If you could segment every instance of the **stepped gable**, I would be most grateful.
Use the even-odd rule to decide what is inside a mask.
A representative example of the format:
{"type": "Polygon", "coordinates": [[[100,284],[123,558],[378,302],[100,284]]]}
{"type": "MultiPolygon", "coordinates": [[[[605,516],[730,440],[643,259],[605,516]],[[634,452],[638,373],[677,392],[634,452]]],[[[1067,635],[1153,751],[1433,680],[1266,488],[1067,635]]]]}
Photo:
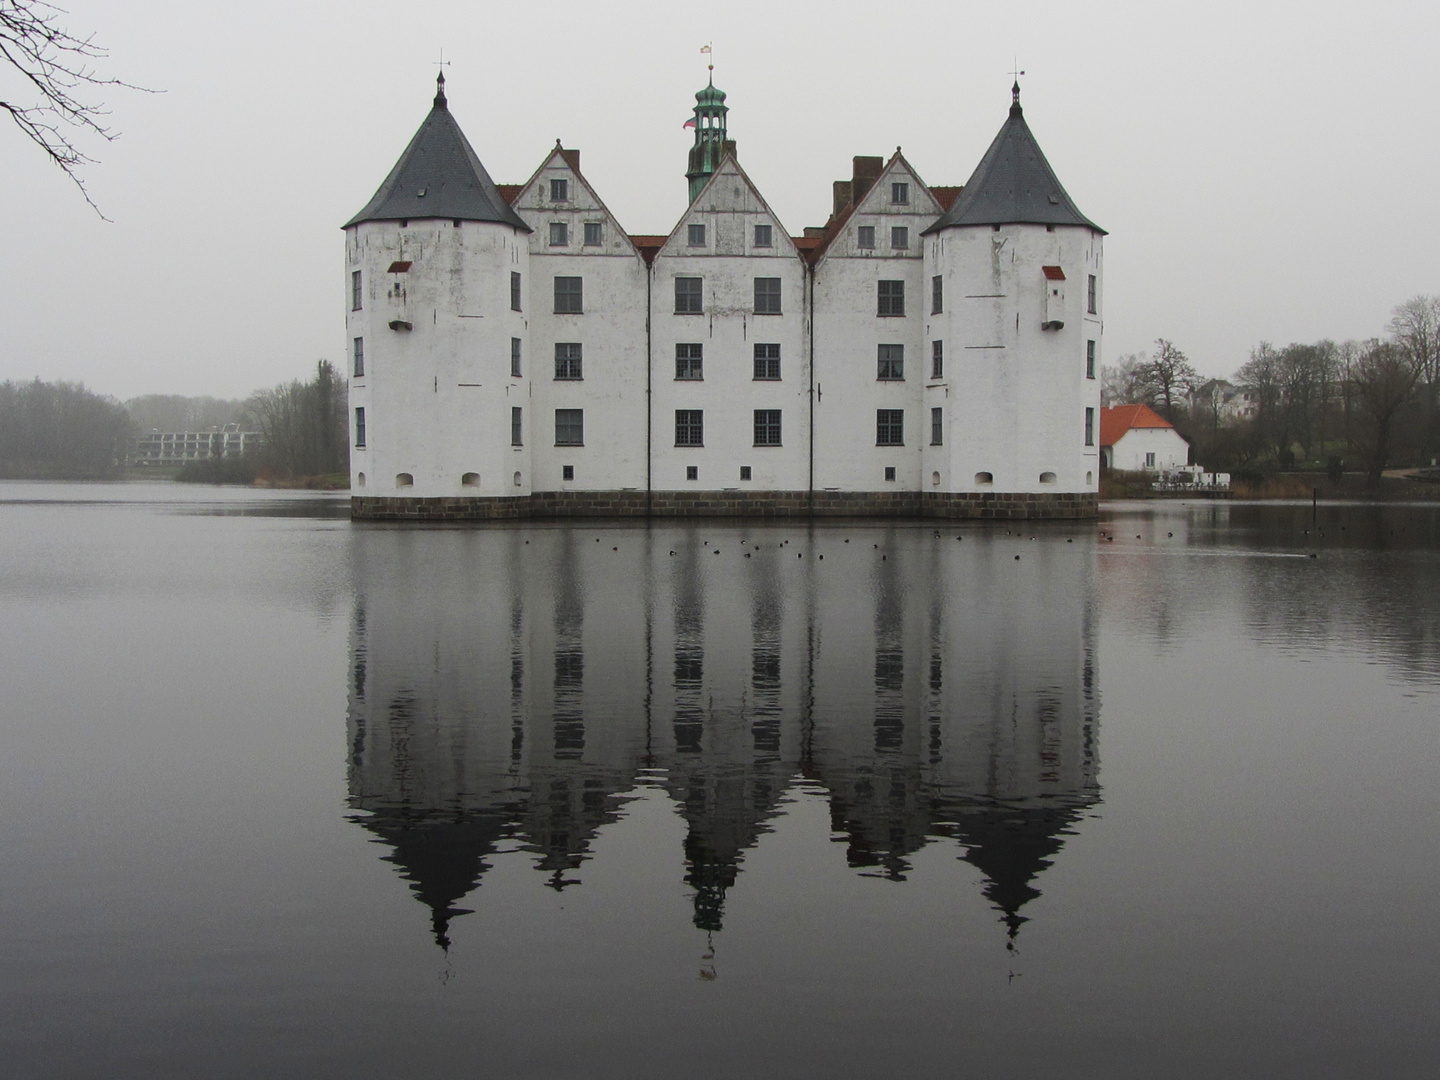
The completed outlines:
{"type": "Polygon", "coordinates": [[[442,73],[437,80],[437,90],[432,109],[383,183],[363,209],[345,224],[346,229],[364,222],[421,219],[446,219],[507,224],[527,233],[531,231],[497,188],[448,109],[442,73]]]}
{"type": "Polygon", "coordinates": [[[1008,117],[975,170],[950,207],[923,235],[954,226],[1029,224],[1084,226],[1103,235],[1107,232],[1084,216],[1063,188],[1024,119],[1017,84],[1012,87],[1012,104],[1008,117]]]}

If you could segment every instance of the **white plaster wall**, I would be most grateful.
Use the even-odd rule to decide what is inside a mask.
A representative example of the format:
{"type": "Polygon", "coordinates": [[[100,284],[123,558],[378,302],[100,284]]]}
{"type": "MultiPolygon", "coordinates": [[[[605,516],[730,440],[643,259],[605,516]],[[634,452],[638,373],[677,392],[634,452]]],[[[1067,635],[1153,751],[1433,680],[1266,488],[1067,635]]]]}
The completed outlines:
{"type": "Polygon", "coordinates": [[[929,441],[929,412],[921,403],[930,365],[925,329],[931,289],[923,261],[924,241],[919,233],[939,215],[940,207],[899,157],[890,163],[830,245],[815,269],[816,490],[863,491],[916,490],[921,487],[922,458],[929,441]],[[904,409],[904,446],[876,446],[877,409],[904,409]],[[905,316],[878,317],[878,282],[883,279],[905,281],[905,316]],[[904,381],[878,381],[878,344],[904,345],[904,381]],[[901,180],[910,184],[910,203],[898,206],[891,201],[891,184],[901,180]],[[898,224],[909,228],[909,248],[897,251],[891,248],[891,229],[898,224]],[[871,250],[858,247],[858,228],[874,226],[876,246],[871,250]],[[896,467],[895,481],[884,480],[886,466],[896,467]]]}
{"type": "Polygon", "coordinates": [[[533,286],[523,366],[531,388],[534,490],[644,490],[646,482],[646,428],[645,424],[647,267],[621,227],[557,148],[516,200],[515,208],[533,229],[530,240],[533,286]],[[556,314],[553,302],[555,276],[581,276],[583,283],[583,314],[556,314]],[[584,446],[555,446],[555,409],[583,409],[584,446]],[[556,381],[554,360],[556,343],[582,344],[582,381],[556,381]],[[570,198],[562,204],[550,200],[551,178],[567,178],[570,198]],[[598,222],[602,228],[602,245],[586,247],[583,242],[585,222],[598,222]],[[550,246],[550,223],[565,222],[569,236],[566,246],[550,246]],[[574,465],[574,481],[563,481],[563,465],[574,465]]]}
{"type": "Polygon", "coordinates": [[[1112,467],[1122,471],[1146,471],[1145,459],[1146,453],[1155,453],[1155,464],[1148,467],[1152,471],[1176,468],[1188,464],[1189,444],[1172,428],[1131,428],[1115,444],[1112,450],[1112,467]]]}
{"type": "Polygon", "coordinates": [[[408,223],[366,222],[346,230],[346,299],[350,298],[350,274],[357,268],[362,273],[363,308],[347,312],[346,361],[350,376],[352,492],[373,496],[511,496],[529,494],[530,462],[525,448],[511,448],[510,406],[529,404],[528,380],[509,378],[511,337],[526,337],[525,314],[510,309],[510,272],[518,271],[528,286],[528,240],[523,232],[505,224],[419,220],[408,223]],[[367,446],[354,448],[355,407],[366,409],[367,446]],[[353,376],[353,338],[365,340],[365,376],[353,376]],[[395,261],[411,261],[409,272],[390,274],[387,269],[395,261]],[[398,473],[412,474],[414,487],[397,488],[398,473]],[[462,486],[463,474],[479,473],[479,486],[462,486]],[[391,320],[409,321],[412,330],[390,330],[391,320]]]}
{"type": "Polygon", "coordinates": [[[1099,478],[1099,381],[1085,377],[1086,341],[1094,339],[1099,356],[1103,313],[1102,236],[1084,227],[1012,225],[952,228],[926,238],[926,273],[943,273],[945,280],[945,313],[930,318],[930,336],[945,340],[947,450],[933,455],[943,479],[942,491],[988,490],[975,484],[976,473],[991,472],[995,492],[1096,492],[1099,478]],[[1043,265],[1059,265],[1067,274],[1063,328],[1044,331],[1046,287],[1043,265]],[[1097,313],[1087,313],[1087,276],[1097,275],[1097,313]],[[1084,409],[1094,408],[1094,446],[1084,445],[1084,409]],[[1047,471],[1056,474],[1055,484],[1041,484],[1039,476],[1047,471]]]}
{"type": "Polygon", "coordinates": [[[657,490],[806,490],[809,447],[807,278],[805,266],[785,231],[732,161],[728,161],[693,204],[652,265],[652,351],[654,399],[653,487],[657,490]],[[704,447],[675,447],[675,411],[700,408],[704,413],[704,447]],[[675,277],[690,276],[703,278],[704,314],[675,314],[675,277]],[[780,409],[782,414],[782,447],[754,446],[754,411],[758,409],[780,409]],[[754,313],[754,278],[779,277],[782,283],[782,315],[759,315],[754,313]],[[703,381],[676,380],[675,354],[678,343],[703,344],[703,381]],[[781,380],[754,380],[754,344],[777,343],[781,346],[781,380]],[[753,247],[754,224],[772,225],[772,248],[753,247]],[[706,247],[688,247],[688,224],[706,224],[706,247]],[[740,467],[747,465],[753,470],[750,481],[740,481],[740,467]],[[686,480],[688,465],[698,466],[698,479],[686,480]]]}

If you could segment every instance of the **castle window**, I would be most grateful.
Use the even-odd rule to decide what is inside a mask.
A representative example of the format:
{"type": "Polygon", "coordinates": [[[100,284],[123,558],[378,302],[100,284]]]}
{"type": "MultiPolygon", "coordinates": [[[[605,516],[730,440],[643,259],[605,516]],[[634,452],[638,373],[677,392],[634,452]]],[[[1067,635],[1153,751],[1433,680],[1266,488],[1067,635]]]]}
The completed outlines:
{"type": "Polygon", "coordinates": [[[568,179],[564,178],[555,178],[550,180],[550,197],[552,202],[569,202],[568,179]]]}
{"type": "Polygon", "coordinates": [[[881,381],[903,381],[904,377],[903,370],[904,344],[880,344],[877,348],[877,379],[881,381]]]}
{"type": "Polygon", "coordinates": [[[516,378],[521,377],[522,373],[521,363],[522,355],[522,343],[520,338],[511,337],[510,359],[511,363],[510,372],[511,376],[516,378]]]}
{"type": "Polygon", "coordinates": [[[675,277],[675,314],[703,314],[703,298],[702,293],[703,279],[698,277],[675,277]]]}
{"type": "Polygon", "coordinates": [[[554,281],[554,313],[583,313],[583,278],[576,276],[555,276],[554,281]]]}
{"type": "Polygon", "coordinates": [[[909,185],[905,182],[892,182],[892,203],[899,205],[908,205],[910,200],[909,197],[909,185]]]}
{"type": "Polygon", "coordinates": [[[780,358],[780,345],[776,343],[756,343],[754,347],[754,372],[753,379],[758,380],[777,380],[781,379],[780,358]]]}
{"type": "Polygon", "coordinates": [[[992,473],[987,471],[976,472],[973,483],[977,486],[986,486],[993,485],[994,479],[992,473]]]}
{"type": "Polygon", "coordinates": [[[932,407],[931,412],[931,445],[936,446],[943,445],[943,408],[939,407],[932,407]]]}
{"type": "Polygon", "coordinates": [[[575,477],[573,465],[562,465],[562,481],[573,481],[575,477]]]}
{"type": "Polygon", "coordinates": [[[478,473],[474,472],[467,472],[462,475],[461,482],[464,487],[478,488],[480,485],[480,478],[478,473]]]}
{"type": "Polygon", "coordinates": [[[568,246],[568,226],[566,222],[560,222],[558,221],[549,223],[549,246],[568,246]]]}
{"type": "Polygon", "coordinates": [[[365,376],[363,342],[363,337],[357,337],[353,339],[353,377],[358,378],[365,376]]]}
{"type": "Polygon", "coordinates": [[[879,409],[877,413],[877,445],[884,446],[898,446],[903,445],[903,410],[893,409],[879,409]]]}
{"type": "Polygon", "coordinates": [[[1086,379],[1095,379],[1096,343],[1094,340],[1087,340],[1086,355],[1086,379]]]}
{"type": "Polygon", "coordinates": [[[686,467],[686,479],[689,481],[693,481],[698,480],[698,466],[691,465],[686,467]]]}
{"type": "Polygon", "coordinates": [[[560,446],[583,446],[583,409],[555,409],[555,445],[560,446]]]}
{"type": "Polygon", "coordinates": [[[875,245],[875,231],[874,226],[859,226],[857,230],[857,247],[866,250],[874,249],[875,245]]]}
{"type": "Polygon", "coordinates": [[[684,343],[676,345],[676,380],[703,380],[703,345],[698,343],[684,343]]]}
{"type": "Polygon", "coordinates": [[[687,231],[687,244],[691,247],[704,247],[706,243],[706,226],[703,224],[689,224],[687,231]]]}
{"type": "Polygon", "coordinates": [[[775,409],[754,410],[754,446],[781,446],[781,410],[775,409]]]}
{"type": "Polygon", "coordinates": [[[753,239],[753,246],[759,248],[767,248],[772,247],[772,226],[768,224],[758,224],[754,226],[753,239]]]}
{"type": "Polygon", "coordinates": [[[1092,274],[1088,276],[1087,297],[1087,312],[1090,314],[1097,314],[1097,276],[1092,274]]]}
{"type": "Polygon", "coordinates": [[[891,247],[895,250],[904,250],[909,248],[908,233],[908,227],[900,226],[896,226],[891,228],[891,247]]]}
{"type": "Polygon", "coordinates": [[[519,446],[523,445],[522,434],[522,422],[523,412],[522,407],[516,406],[511,408],[511,446],[519,446]]]}
{"type": "Polygon", "coordinates": [[[943,312],[943,276],[939,275],[932,276],[932,314],[939,314],[943,312]]]}
{"type": "Polygon", "coordinates": [[[582,371],[582,345],[578,343],[555,343],[555,379],[565,381],[581,380],[583,376],[582,371]]]}
{"type": "Polygon", "coordinates": [[[511,272],[510,279],[510,305],[512,310],[517,311],[521,311],[521,274],[518,272],[511,272]]]}
{"type": "Polygon", "coordinates": [[[414,483],[413,474],[406,472],[396,474],[396,488],[402,488],[413,487],[414,483]]]}
{"type": "Polygon", "coordinates": [[[599,222],[585,222],[584,227],[583,242],[585,246],[600,246],[603,241],[603,223],[599,222]]]}
{"type": "Polygon", "coordinates": [[[752,470],[751,466],[740,466],[740,481],[750,481],[752,478],[752,470]]]}
{"type": "Polygon", "coordinates": [[[881,317],[904,316],[905,312],[904,293],[904,280],[879,280],[878,285],[878,291],[877,315],[881,317]]]}
{"type": "Polygon", "coordinates": [[[360,270],[353,270],[351,278],[352,300],[352,309],[357,311],[362,309],[362,278],[360,270]]]}
{"type": "Polygon", "coordinates": [[[1085,440],[1084,445],[1089,446],[1094,446],[1094,413],[1095,411],[1093,407],[1085,407],[1085,421],[1084,430],[1085,440]]]}
{"type": "Polygon", "coordinates": [[[892,466],[886,466],[884,469],[884,480],[892,482],[896,480],[896,467],[892,466]]]}
{"type": "Polygon", "coordinates": [[[355,444],[356,448],[364,448],[366,445],[366,419],[364,407],[356,407],[354,411],[355,419],[355,444]]]}
{"type": "MultiPolygon", "coordinates": [[[[675,416],[676,420],[675,446],[703,446],[703,410],[676,410],[675,416]]],[[[688,479],[696,479],[693,475],[688,479]]]]}
{"type": "Polygon", "coordinates": [[[943,378],[943,340],[936,340],[932,341],[932,373],[931,378],[937,380],[943,378]]]}
{"type": "Polygon", "coordinates": [[[1057,482],[1057,478],[1055,472],[1046,471],[1039,474],[1039,482],[1042,484],[1053,485],[1057,482]]]}
{"type": "Polygon", "coordinates": [[[781,314],[781,278],[762,278],[756,277],[754,281],[754,290],[755,314],[781,314]]]}

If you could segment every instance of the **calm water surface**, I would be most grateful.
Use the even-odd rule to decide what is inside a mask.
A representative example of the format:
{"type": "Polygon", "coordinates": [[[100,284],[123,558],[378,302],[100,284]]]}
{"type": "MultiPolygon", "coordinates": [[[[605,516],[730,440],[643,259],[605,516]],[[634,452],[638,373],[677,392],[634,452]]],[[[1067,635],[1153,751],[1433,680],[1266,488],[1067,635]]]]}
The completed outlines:
{"type": "Polygon", "coordinates": [[[1099,525],[1019,530],[919,523],[524,525],[420,530],[350,524],[345,497],[132,485],[1,484],[0,495],[0,1070],[6,1077],[873,1077],[1417,1076],[1440,1054],[1440,509],[1118,503],[1099,525]]]}

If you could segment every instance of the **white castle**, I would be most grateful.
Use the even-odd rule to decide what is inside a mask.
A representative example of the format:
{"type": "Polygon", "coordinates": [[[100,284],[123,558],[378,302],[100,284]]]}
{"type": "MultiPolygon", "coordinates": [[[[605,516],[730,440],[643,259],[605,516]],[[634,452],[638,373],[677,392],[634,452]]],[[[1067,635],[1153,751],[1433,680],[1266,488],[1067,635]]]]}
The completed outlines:
{"type": "Polygon", "coordinates": [[[828,224],[789,236],[741,167],[727,135],[725,94],[710,84],[696,95],[689,208],[668,236],[628,235],[579,170],[579,152],[556,145],[526,184],[496,186],[449,111],[441,75],[431,111],[371,201],[345,225],[354,514],[358,518],[446,519],[584,515],[757,515],[882,514],[968,518],[1093,517],[1100,464],[1098,422],[1104,231],[1082,215],[1058,181],[1023,118],[1017,84],[1008,117],[964,187],[929,187],[897,149],[892,158],[855,157],[852,179],[836,183],[828,224]]]}

